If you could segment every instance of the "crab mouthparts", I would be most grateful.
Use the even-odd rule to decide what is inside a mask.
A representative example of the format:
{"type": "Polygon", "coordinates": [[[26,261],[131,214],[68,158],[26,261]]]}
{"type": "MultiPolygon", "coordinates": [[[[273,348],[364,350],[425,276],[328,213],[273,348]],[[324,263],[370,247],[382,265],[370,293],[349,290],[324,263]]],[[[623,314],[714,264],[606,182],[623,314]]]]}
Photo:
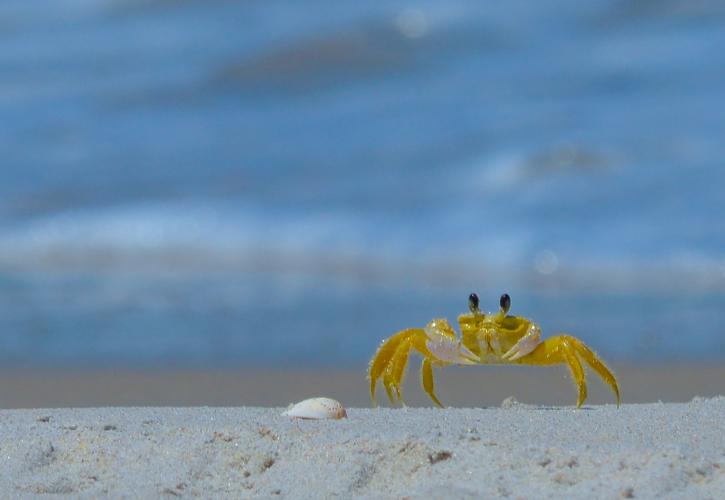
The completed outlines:
{"type": "Polygon", "coordinates": [[[429,350],[438,360],[450,363],[470,365],[478,363],[478,357],[460,342],[443,335],[429,335],[425,345],[429,350]]]}

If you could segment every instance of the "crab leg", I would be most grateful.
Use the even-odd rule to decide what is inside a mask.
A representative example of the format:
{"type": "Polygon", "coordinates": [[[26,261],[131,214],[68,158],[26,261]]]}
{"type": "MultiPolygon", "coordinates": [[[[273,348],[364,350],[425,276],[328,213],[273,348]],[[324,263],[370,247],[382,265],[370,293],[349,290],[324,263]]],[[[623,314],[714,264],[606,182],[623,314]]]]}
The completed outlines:
{"type": "Polygon", "coordinates": [[[374,406],[377,381],[382,377],[383,385],[390,401],[394,403],[396,399],[405,405],[400,389],[407,365],[408,359],[411,349],[417,351],[424,359],[421,368],[421,373],[423,388],[437,405],[441,406],[440,402],[433,392],[433,379],[432,364],[440,365],[453,364],[474,364],[478,358],[464,346],[446,320],[442,319],[432,320],[424,329],[413,328],[400,331],[383,342],[371,360],[368,371],[371,399],[374,406]]]}
{"type": "Polygon", "coordinates": [[[368,377],[370,381],[370,393],[372,404],[376,405],[375,395],[377,383],[381,376],[390,401],[394,403],[393,388],[401,401],[399,386],[406,367],[410,348],[415,344],[417,349],[424,348],[423,355],[429,354],[424,344],[426,336],[424,331],[419,328],[413,328],[400,331],[387,339],[383,342],[371,360],[368,370],[368,377]],[[415,338],[421,339],[417,342],[413,341],[415,338]]]}
{"type": "Polygon", "coordinates": [[[586,382],[585,373],[581,363],[575,354],[573,347],[565,340],[562,342],[562,353],[570,370],[573,379],[578,388],[577,408],[581,407],[585,400],[588,394],[586,382]]]}
{"type": "Polygon", "coordinates": [[[437,406],[444,407],[434,393],[434,385],[432,365],[430,359],[426,358],[422,360],[421,369],[421,377],[424,390],[437,406]]]}
{"type": "Polygon", "coordinates": [[[606,365],[598,358],[594,352],[578,339],[568,335],[561,335],[547,339],[536,347],[532,352],[516,360],[517,364],[538,365],[545,365],[564,364],[568,365],[575,383],[578,389],[577,407],[581,407],[587,396],[587,389],[584,371],[581,362],[581,358],[608,384],[616,396],[617,406],[620,406],[620,394],[616,379],[606,365]]]}
{"type": "Polygon", "coordinates": [[[402,398],[400,387],[403,381],[404,376],[409,356],[409,352],[412,345],[409,338],[401,342],[396,350],[394,355],[388,364],[383,376],[383,382],[390,401],[392,401],[390,386],[394,389],[397,400],[405,407],[405,402],[402,398]]]}
{"type": "MultiPolygon", "coordinates": [[[[376,404],[375,395],[378,379],[383,376],[396,352],[401,343],[406,340],[412,335],[424,333],[422,329],[413,328],[400,331],[394,335],[383,341],[370,362],[368,370],[368,377],[370,381],[370,393],[372,402],[375,407],[376,404]]],[[[391,385],[385,384],[385,377],[383,381],[387,391],[390,400],[393,401],[392,393],[388,389],[391,385]]]]}
{"type": "Polygon", "coordinates": [[[617,382],[614,376],[602,360],[598,358],[596,354],[582,342],[577,339],[574,339],[574,347],[579,355],[610,387],[616,395],[617,406],[620,406],[620,395],[617,382]]]}

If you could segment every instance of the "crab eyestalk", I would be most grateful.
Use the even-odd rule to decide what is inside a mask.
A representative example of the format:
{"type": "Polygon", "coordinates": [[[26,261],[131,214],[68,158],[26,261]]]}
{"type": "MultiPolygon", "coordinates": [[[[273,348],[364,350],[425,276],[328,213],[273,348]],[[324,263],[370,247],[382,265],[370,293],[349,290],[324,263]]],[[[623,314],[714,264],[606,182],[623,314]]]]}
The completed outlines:
{"type": "Polygon", "coordinates": [[[479,299],[476,293],[471,293],[469,296],[468,303],[470,312],[475,315],[480,314],[479,303],[479,299]]]}
{"type": "Polygon", "coordinates": [[[500,316],[505,317],[509,310],[511,306],[511,300],[510,296],[506,293],[505,293],[501,295],[500,300],[500,316]]]}

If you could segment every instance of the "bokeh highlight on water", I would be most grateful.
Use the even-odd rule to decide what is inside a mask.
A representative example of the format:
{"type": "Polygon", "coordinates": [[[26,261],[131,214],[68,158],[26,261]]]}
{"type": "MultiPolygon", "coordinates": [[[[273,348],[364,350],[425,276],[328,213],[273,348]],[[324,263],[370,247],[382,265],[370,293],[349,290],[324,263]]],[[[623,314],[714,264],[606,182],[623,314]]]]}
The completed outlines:
{"type": "Polygon", "coordinates": [[[382,338],[400,329],[465,311],[468,293],[478,291],[484,308],[493,309],[504,290],[513,296],[512,312],[538,319],[547,335],[564,330],[581,337],[607,357],[622,360],[721,360],[725,351],[725,168],[725,62],[725,6],[717,1],[611,2],[279,2],[115,0],[3,1],[0,5],[0,359],[5,365],[289,366],[362,365],[382,338]]]}

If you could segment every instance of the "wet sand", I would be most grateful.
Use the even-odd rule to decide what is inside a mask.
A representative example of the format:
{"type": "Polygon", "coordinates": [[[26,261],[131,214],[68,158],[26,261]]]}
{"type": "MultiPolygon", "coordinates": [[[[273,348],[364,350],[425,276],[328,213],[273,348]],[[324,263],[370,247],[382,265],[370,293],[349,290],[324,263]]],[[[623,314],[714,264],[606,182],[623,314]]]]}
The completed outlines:
{"type": "MultiPolygon", "coordinates": [[[[348,406],[363,407],[370,406],[364,365],[348,370],[333,369],[243,370],[161,370],[157,371],[103,370],[51,371],[26,370],[0,371],[0,408],[142,406],[285,406],[291,402],[317,395],[334,397],[348,406]]],[[[477,407],[498,406],[504,398],[511,396],[524,403],[549,405],[572,405],[577,395],[565,367],[549,367],[475,366],[471,367],[451,367],[436,371],[436,392],[445,405],[459,407],[477,407]]],[[[714,364],[670,364],[672,365],[614,366],[625,403],[663,402],[686,402],[697,396],[713,396],[725,394],[725,366],[714,364]]],[[[404,387],[404,396],[409,406],[432,406],[420,387],[418,370],[411,365],[404,387]]],[[[596,376],[589,373],[589,404],[605,404],[614,402],[614,397],[596,376]]],[[[379,402],[384,406],[388,404],[383,390],[379,387],[379,402]]]]}

